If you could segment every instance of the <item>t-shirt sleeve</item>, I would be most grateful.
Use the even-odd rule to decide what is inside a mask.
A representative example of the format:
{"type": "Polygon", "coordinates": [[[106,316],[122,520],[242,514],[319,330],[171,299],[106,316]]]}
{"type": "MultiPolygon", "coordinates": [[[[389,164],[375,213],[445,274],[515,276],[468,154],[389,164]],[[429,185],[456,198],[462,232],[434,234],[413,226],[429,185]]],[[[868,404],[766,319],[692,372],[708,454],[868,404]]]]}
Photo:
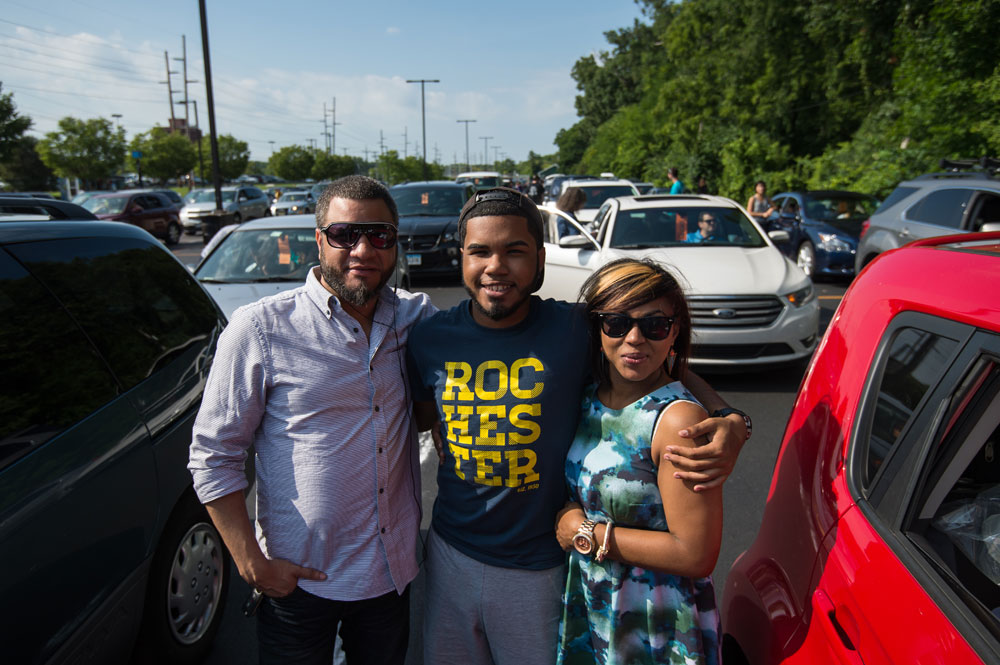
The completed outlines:
{"type": "Polygon", "coordinates": [[[417,349],[420,337],[415,329],[413,334],[411,334],[407,344],[406,354],[407,372],[412,396],[415,402],[433,401],[434,397],[434,393],[430,386],[426,385],[423,379],[423,375],[421,363],[421,355],[417,349]]]}

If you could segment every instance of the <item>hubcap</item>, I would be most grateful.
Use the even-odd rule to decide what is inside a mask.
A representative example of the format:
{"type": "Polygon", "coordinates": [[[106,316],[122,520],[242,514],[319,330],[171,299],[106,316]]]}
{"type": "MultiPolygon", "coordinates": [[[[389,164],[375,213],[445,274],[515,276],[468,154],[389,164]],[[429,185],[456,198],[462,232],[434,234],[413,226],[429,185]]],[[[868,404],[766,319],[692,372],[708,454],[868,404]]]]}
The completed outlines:
{"type": "Polygon", "coordinates": [[[811,246],[807,243],[800,246],[797,258],[797,264],[806,274],[806,275],[811,277],[813,273],[814,263],[814,253],[811,246]]]}
{"type": "Polygon", "coordinates": [[[224,571],[223,567],[224,561],[222,546],[214,529],[207,523],[202,522],[192,526],[179,544],[174,556],[166,595],[168,618],[173,636],[183,644],[192,644],[201,639],[210,626],[220,601],[224,571]]]}

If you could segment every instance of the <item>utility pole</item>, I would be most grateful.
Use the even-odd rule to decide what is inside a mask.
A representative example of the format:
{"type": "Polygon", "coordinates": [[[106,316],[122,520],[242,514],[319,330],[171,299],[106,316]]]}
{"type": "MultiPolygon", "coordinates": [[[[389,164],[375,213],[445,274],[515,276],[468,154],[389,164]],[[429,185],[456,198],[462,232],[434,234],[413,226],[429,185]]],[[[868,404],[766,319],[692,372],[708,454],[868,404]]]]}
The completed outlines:
{"type": "Polygon", "coordinates": [[[477,122],[475,119],[461,119],[456,121],[459,123],[465,123],[465,131],[466,153],[466,170],[471,172],[471,168],[469,152],[469,144],[468,127],[469,123],[477,122]]]}
{"type": "Polygon", "coordinates": [[[176,123],[174,109],[173,94],[171,80],[171,74],[176,74],[179,72],[172,72],[169,67],[169,59],[168,52],[164,51],[167,79],[166,81],[160,81],[161,84],[166,84],[168,88],[168,97],[169,101],[171,122],[170,131],[173,131],[175,122],[176,123]]]}
{"type": "Polygon", "coordinates": [[[332,116],[331,125],[331,149],[335,154],[336,148],[336,126],[342,124],[336,121],[336,97],[332,97],[332,107],[331,112],[332,116]]]}
{"type": "Polygon", "coordinates": [[[323,108],[323,116],[322,121],[324,126],[323,129],[323,134],[325,142],[325,149],[328,155],[330,151],[330,135],[327,129],[327,109],[324,101],[323,108]]]}
{"type": "Polygon", "coordinates": [[[272,157],[274,153],[274,147],[275,141],[273,140],[269,140],[268,142],[270,145],[271,153],[272,157]]]}
{"type": "Polygon", "coordinates": [[[494,138],[491,136],[482,136],[478,138],[485,140],[484,141],[484,153],[483,157],[484,161],[484,170],[488,166],[487,161],[488,163],[488,140],[494,138]]]}
{"type": "Polygon", "coordinates": [[[407,128],[408,127],[404,126],[404,131],[403,135],[404,139],[404,159],[408,158],[408,144],[409,144],[407,132],[407,128]]]}
{"type": "Polygon", "coordinates": [[[112,112],[111,117],[115,119],[116,130],[117,129],[119,128],[119,120],[123,117],[122,114],[118,113],[113,113],[112,112]]]}
{"type": "Polygon", "coordinates": [[[195,121],[195,126],[198,131],[198,139],[197,143],[198,147],[199,165],[199,177],[204,185],[204,168],[202,152],[202,145],[200,127],[198,116],[197,100],[191,100],[194,107],[195,121]]]}
{"type": "Polygon", "coordinates": [[[493,145],[494,155],[494,167],[499,160],[498,153],[500,146],[493,145]]]}
{"type": "Polygon", "coordinates": [[[421,86],[421,101],[422,123],[423,168],[424,181],[428,179],[428,172],[426,156],[426,131],[425,112],[424,89],[425,83],[438,83],[440,80],[417,79],[419,80],[407,80],[407,83],[415,83],[419,82],[421,86]]]}
{"type": "MultiPolygon", "coordinates": [[[[211,75],[210,52],[205,4],[205,0],[199,0],[199,10],[203,50],[204,67],[210,129],[210,140],[212,161],[213,181],[215,192],[216,211],[215,215],[222,215],[221,175],[219,171],[219,156],[215,122],[213,89],[211,75]]],[[[207,241],[210,237],[207,233],[204,237],[207,241]]]]}
{"type": "Polygon", "coordinates": [[[379,150],[379,155],[381,156],[385,151],[384,141],[383,130],[380,129],[379,150]]]}
{"type": "Polygon", "coordinates": [[[183,64],[184,101],[182,102],[185,106],[185,131],[190,139],[190,134],[189,130],[190,124],[188,110],[189,99],[188,90],[188,84],[197,82],[197,80],[193,80],[187,79],[186,52],[186,35],[182,35],[182,58],[174,58],[174,60],[180,60],[183,64]]]}

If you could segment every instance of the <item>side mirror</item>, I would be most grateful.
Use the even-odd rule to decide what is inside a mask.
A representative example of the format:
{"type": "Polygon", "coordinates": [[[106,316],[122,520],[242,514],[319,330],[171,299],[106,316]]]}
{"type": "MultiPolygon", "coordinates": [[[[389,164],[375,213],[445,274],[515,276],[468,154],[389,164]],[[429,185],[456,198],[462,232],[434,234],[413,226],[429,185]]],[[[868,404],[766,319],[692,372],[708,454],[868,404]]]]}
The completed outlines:
{"type": "Polygon", "coordinates": [[[787,231],[780,230],[769,231],[768,235],[774,243],[786,243],[790,241],[790,236],[787,231]]]}
{"type": "Polygon", "coordinates": [[[560,247],[573,248],[593,248],[593,241],[582,235],[569,235],[561,238],[558,243],[560,247]]]}

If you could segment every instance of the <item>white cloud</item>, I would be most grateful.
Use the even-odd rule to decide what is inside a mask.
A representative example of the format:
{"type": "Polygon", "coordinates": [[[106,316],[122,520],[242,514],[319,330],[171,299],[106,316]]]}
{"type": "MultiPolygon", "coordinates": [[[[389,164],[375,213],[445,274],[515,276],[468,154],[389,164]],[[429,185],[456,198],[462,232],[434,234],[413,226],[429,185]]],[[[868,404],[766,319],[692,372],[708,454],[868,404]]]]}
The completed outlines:
{"type": "Polygon", "coordinates": [[[386,32],[387,34],[394,35],[398,34],[401,32],[400,28],[393,26],[389,26],[391,27],[387,27],[386,32]]]}

